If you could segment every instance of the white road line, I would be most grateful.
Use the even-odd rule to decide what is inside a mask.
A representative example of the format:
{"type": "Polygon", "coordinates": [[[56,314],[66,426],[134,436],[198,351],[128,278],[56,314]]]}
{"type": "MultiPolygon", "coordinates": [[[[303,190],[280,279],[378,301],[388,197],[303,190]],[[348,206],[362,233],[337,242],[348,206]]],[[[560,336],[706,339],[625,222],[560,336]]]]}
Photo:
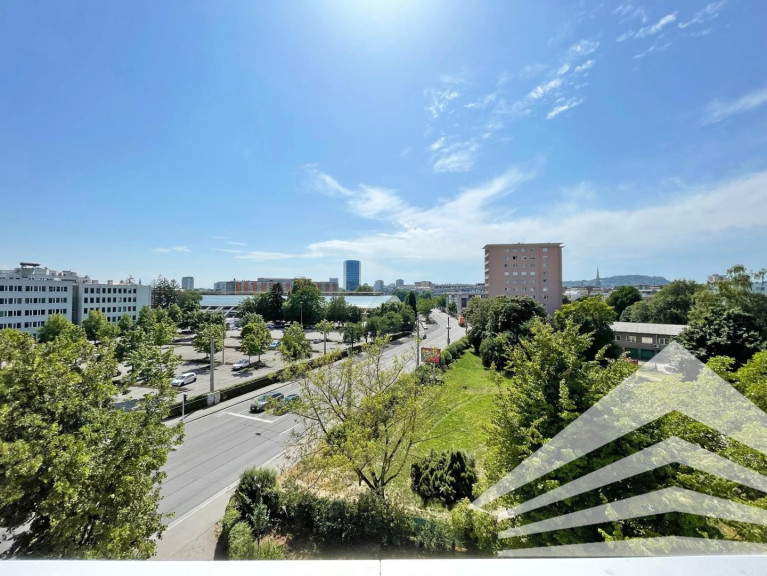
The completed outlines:
{"type": "Polygon", "coordinates": [[[279,417],[273,420],[264,419],[259,417],[236,413],[228,412],[226,414],[233,416],[254,420],[262,422],[271,424],[276,422],[285,417],[283,416],[279,417]]]}

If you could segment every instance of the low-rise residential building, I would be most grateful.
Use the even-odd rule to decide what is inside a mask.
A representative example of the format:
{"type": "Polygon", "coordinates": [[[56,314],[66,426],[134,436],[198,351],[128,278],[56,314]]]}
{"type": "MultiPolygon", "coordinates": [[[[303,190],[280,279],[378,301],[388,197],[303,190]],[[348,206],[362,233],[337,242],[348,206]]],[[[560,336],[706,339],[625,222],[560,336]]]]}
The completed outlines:
{"type": "Polygon", "coordinates": [[[679,335],[687,326],[683,325],[647,323],[615,322],[611,324],[611,328],[615,334],[615,343],[634,360],[648,360],[654,357],[657,353],[668,345],[674,337],[679,335]]]}

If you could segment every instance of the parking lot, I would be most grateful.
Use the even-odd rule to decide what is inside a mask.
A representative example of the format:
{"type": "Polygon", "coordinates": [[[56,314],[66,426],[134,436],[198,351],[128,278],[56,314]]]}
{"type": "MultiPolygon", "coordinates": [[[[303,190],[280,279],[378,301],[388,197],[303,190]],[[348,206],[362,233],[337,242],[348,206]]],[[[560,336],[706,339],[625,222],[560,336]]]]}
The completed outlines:
{"type": "MultiPolygon", "coordinates": [[[[219,390],[278,370],[286,366],[277,350],[268,350],[261,355],[262,366],[233,372],[232,366],[235,362],[248,357],[238,350],[241,343],[239,330],[227,330],[224,351],[215,354],[216,366],[214,372],[214,389],[219,390]]],[[[192,344],[194,334],[179,334],[176,342],[172,347],[182,360],[176,370],[175,375],[192,372],[197,376],[196,382],[175,388],[180,402],[185,392],[189,398],[210,391],[210,364],[206,354],[196,351],[192,344]]],[[[142,386],[133,386],[124,394],[116,397],[116,404],[130,406],[138,399],[151,392],[150,388],[142,386]]],[[[312,358],[323,354],[322,334],[315,331],[305,331],[306,337],[312,344],[312,358]]],[[[341,335],[337,332],[328,333],[327,352],[347,346],[341,342],[341,335]]],[[[283,329],[271,329],[272,340],[282,340],[283,329]]],[[[121,364],[119,368],[124,375],[128,372],[128,367],[121,364]]],[[[259,357],[253,356],[250,360],[255,363],[259,357]]]]}

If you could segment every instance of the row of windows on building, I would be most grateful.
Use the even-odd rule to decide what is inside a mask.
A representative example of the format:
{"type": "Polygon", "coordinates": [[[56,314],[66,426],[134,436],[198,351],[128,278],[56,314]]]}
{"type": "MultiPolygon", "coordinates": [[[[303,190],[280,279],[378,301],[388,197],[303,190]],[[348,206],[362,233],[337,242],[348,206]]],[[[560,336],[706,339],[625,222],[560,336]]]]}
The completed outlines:
{"type": "Polygon", "coordinates": [[[111,303],[136,302],[136,297],[102,297],[84,297],[84,304],[103,303],[111,303]]]}
{"type": "Polygon", "coordinates": [[[69,286],[46,286],[48,285],[35,286],[25,285],[27,286],[15,285],[0,285],[0,292],[19,292],[23,291],[30,292],[69,292],[69,286]]]}
{"type": "MultiPolygon", "coordinates": [[[[46,314],[46,309],[36,309],[34,310],[24,310],[22,315],[22,310],[18,310],[4,311],[0,310],[0,317],[10,317],[31,316],[40,316],[46,314]]],[[[47,314],[66,314],[68,310],[64,309],[48,309],[47,314]]]]}
{"type": "MultiPolygon", "coordinates": [[[[515,292],[526,292],[528,291],[527,287],[518,288],[514,287],[512,291],[515,292]]],[[[532,298],[536,298],[535,287],[530,287],[530,294],[532,298]]],[[[548,295],[545,294],[541,297],[545,300],[548,300],[548,295]]],[[[509,293],[509,288],[505,286],[504,291],[509,293]]],[[[543,291],[548,291],[548,288],[544,288],[543,291]]]]}
{"type": "MultiPolygon", "coordinates": [[[[523,252],[521,253],[530,252],[535,252],[535,247],[523,247],[519,249],[517,248],[505,248],[503,251],[507,253],[511,251],[512,253],[523,252]]],[[[548,252],[548,247],[542,247],[541,250],[543,253],[548,252]]]]}
{"type": "MultiPolygon", "coordinates": [[[[37,304],[68,303],[68,297],[50,297],[46,299],[45,297],[37,297],[33,298],[23,298],[23,304],[37,304]]],[[[9,304],[22,304],[22,298],[0,298],[0,305],[9,304]]]]}
{"type": "Polygon", "coordinates": [[[136,294],[136,288],[118,287],[84,287],[84,293],[89,294],[136,294]]]}
{"type": "Polygon", "coordinates": [[[618,333],[615,337],[615,341],[624,341],[628,343],[635,343],[640,342],[643,344],[649,344],[668,345],[671,340],[669,337],[657,337],[657,342],[654,342],[653,336],[641,336],[639,341],[637,335],[628,335],[622,336],[618,333]]]}
{"type": "MultiPolygon", "coordinates": [[[[132,312],[136,312],[136,306],[124,306],[120,307],[94,308],[91,309],[87,308],[83,308],[83,314],[86,315],[89,313],[89,310],[98,310],[103,313],[132,312]]],[[[118,318],[111,321],[116,321],[120,319],[118,318]]]]}
{"type": "MultiPolygon", "coordinates": [[[[18,322],[16,323],[0,323],[0,329],[21,329],[22,327],[22,323],[18,322]]],[[[27,324],[29,323],[24,323],[27,324]]]]}

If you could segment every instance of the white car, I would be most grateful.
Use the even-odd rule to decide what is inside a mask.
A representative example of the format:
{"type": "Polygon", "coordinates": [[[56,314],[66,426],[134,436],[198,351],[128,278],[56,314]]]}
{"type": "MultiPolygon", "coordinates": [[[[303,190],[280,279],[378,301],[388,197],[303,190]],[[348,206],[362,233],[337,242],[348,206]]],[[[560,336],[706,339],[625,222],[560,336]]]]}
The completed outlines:
{"type": "Polygon", "coordinates": [[[237,371],[249,368],[251,367],[251,362],[247,359],[242,359],[237,361],[233,364],[232,369],[233,371],[237,371]]]}
{"type": "Polygon", "coordinates": [[[176,387],[177,386],[182,386],[196,381],[197,377],[195,373],[190,372],[188,373],[182,373],[172,380],[172,386],[176,387]]]}

